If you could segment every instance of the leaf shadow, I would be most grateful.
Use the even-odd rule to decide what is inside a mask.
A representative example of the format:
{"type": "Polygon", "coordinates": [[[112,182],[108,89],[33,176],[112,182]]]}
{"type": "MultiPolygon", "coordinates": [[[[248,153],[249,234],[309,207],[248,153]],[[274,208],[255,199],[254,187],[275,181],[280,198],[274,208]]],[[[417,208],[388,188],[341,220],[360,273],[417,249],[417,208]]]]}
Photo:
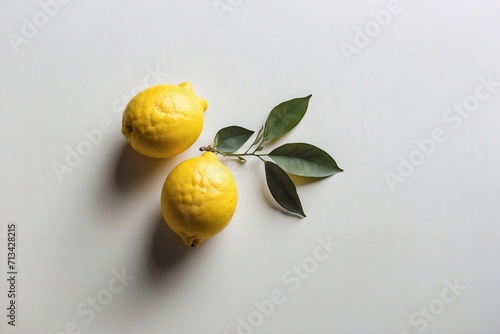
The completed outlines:
{"type": "Polygon", "coordinates": [[[295,185],[298,187],[305,185],[312,184],[316,183],[327,178],[328,177],[317,178],[311,177],[307,177],[295,175],[287,173],[290,177],[295,185]]]}

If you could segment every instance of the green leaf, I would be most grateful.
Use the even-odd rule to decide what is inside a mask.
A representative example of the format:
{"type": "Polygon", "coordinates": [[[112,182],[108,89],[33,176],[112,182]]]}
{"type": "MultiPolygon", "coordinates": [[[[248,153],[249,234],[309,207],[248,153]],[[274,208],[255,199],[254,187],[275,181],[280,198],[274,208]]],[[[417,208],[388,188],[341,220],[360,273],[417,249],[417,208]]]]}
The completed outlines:
{"type": "Polygon", "coordinates": [[[301,121],[307,110],[309,100],[312,95],[301,98],[296,98],[282,103],[273,108],[266,121],[264,129],[264,142],[280,137],[292,129],[301,121]]]}
{"type": "Polygon", "coordinates": [[[321,149],[313,145],[304,143],[290,143],[281,146],[273,150],[269,153],[269,157],[273,159],[277,164],[287,172],[296,175],[308,177],[327,177],[343,171],[329,154],[321,149]]]}
{"type": "Polygon", "coordinates": [[[254,132],[250,130],[237,126],[229,126],[218,131],[215,137],[214,141],[214,145],[216,149],[222,152],[229,153],[235,152],[237,150],[249,139],[254,132]]]}
{"type": "Polygon", "coordinates": [[[301,215],[302,217],[306,217],[304,212],[294,184],[290,178],[279,166],[274,163],[269,161],[265,161],[265,169],[267,185],[274,199],[285,209],[291,212],[301,215]]]}

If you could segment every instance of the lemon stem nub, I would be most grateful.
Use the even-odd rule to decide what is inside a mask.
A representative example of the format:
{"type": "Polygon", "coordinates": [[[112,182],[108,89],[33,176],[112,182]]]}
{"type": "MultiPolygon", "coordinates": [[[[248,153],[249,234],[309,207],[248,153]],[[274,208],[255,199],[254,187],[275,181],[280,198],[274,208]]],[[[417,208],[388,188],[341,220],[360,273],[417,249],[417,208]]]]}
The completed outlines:
{"type": "Polygon", "coordinates": [[[227,155],[224,153],[219,151],[214,147],[213,147],[210,145],[206,146],[203,146],[199,148],[200,151],[205,152],[212,152],[216,154],[220,154],[224,156],[227,155]]]}

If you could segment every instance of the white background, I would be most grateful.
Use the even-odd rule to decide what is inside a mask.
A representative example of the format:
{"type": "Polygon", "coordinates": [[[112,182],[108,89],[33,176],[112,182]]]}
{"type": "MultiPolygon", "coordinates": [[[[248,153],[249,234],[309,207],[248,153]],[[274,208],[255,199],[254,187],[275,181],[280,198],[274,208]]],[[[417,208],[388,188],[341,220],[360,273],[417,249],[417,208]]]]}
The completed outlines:
{"type": "Polygon", "coordinates": [[[0,6],[1,37],[0,118],[1,292],[1,333],[22,333],[244,333],[496,333],[500,333],[500,222],[499,87],[464,119],[447,112],[452,106],[470,102],[482,78],[500,82],[500,2],[494,0],[402,1],[388,23],[381,29],[370,12],[386,10],[391,1],[219,1],[229,7],[217,9],[212,1],[70,1],[52,8],[52,16],[43,13],[40,3],[33,1],[3,1],[0,6]],[[197,147],[210,144],[218,129],[232,124],[258,130],[273,106],[285,100],[313,93],[307,114],[298,127],[277,142],[309,142],[329,152],[346,172],[317,182],[299,181],[298,191],[308,218],[302,219],[281,212],[269,196],[261,163],[253,160],[242,166],[230,160],[223,160],[235,174],[239,190],[238,210],[226,230],[196,249],[187,248],[163,224],[158,200],[164,179],[178,162],[199,154],[197,147]],[[130,149],[121,133],[121,114],[125,102],[155,70],[163,83],[192,82],[197,94],[209,102],[203,134],[188,151],[167,161],[144,158],[130,149]],[[6,229],[14,221],[18,230],[17,327],[7,326],[6,229]],[[113,128],[72,171],[56,177],[53,162],[64,164],[68,152],[86,140],[83,132],[98,128],[101,121],[110,120],[113,128]],[[419,158],[415,141],[429,139],[435,129],[442,129],[445,139],[391,190],[385,173],[397,174],[401,159],[419,158]],[[104,297],[114,273],[122,271],[135,278],[92,318],[77,313],[78,306],[97,296],[104,297]],[[324,262],[311,261],[320,238],[329,238],[340,245],[324,262]],[[281,290],[285,300],[263,317],[259,316],[255,303],[269,299],[272,290],[281,290]],[[302,264],[316,265],[303,279],[289,271],[302,264]],[[342,45],[363,46],[349,56],[342,53],[342,45]],[[463,289],[453,295],[445,283],[456,281],[463,289]],[[372,29],[367,43],[358,32],[366,27],[372,29]],[[35,19],[39,27],[34,31],[24,27],[35,19]],[[12,43],[13,36],[24,38],[20,44],[12,43]]]}

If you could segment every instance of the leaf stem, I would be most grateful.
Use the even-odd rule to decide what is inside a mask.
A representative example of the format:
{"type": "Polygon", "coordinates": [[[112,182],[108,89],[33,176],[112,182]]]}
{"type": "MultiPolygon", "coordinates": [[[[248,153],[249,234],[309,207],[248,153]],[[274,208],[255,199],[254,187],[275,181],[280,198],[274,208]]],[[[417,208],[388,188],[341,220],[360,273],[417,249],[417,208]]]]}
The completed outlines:
{"type": "MultiPolygon", "coordinates": [[[[264,142],[264,136],[261,141],[259,141],[261,142],[257,144],[255,149],[253,150],[252,154],[254,154],[255,156],[255,154],[263,144],[264,142]]],[[[247,150],[248,151],[244,153],[246,153],[249,151],[247,150]]]]}
{"type": "Polygon", "coordinates": [[[248,148],[244,153],[244,154],[248,154],[248,153],[252,147],[253,145],[249,146],[248,148]]]}
{"type": "Polygon", "coordinates": [[[255,148],[251,154],[254,154],[263,143],[264,142],[264,138],[262,135],[262,137],[258,143],[255,143],[249,146],[248,149],[244,152],[245,156],[249,152],[251,148],[255,146],[255,148]]]}

